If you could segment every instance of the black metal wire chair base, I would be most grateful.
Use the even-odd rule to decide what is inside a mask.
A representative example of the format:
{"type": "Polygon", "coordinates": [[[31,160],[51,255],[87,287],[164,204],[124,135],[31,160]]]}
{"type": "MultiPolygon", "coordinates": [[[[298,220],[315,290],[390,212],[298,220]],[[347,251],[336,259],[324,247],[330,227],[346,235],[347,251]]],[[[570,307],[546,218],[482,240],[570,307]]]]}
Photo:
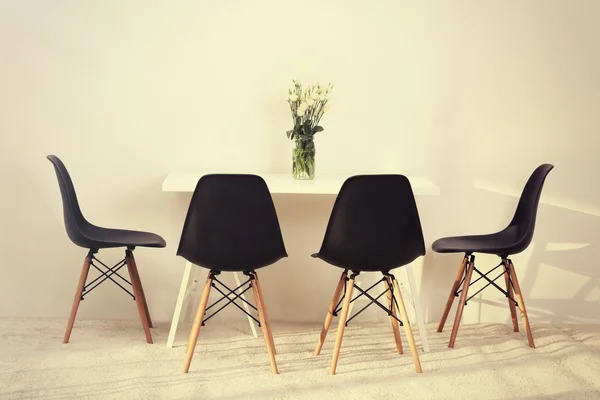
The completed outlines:
{"type": "Polygon", "coordinates": [[[257,323],[260,328],[262,323],[256,317],[249,313],[235,301],[239,299],[258,313],[258,309],[242,297],[242,295],[252,288],[252,281],[256,279],[255,271],[247,271],[243,272],[248,278],[247,280],[235,288],[231,289],[217,278],[221,271],[210,271],[210,277],[212,280],[211,286],[223,296],[205,309],[205,316],[209,309],[210,309],[227,299],[228,301],[207,317],[204,318],[201,325],[204,326],[206,322],[228,306],[232,304],[257,323]],[[237,292],[245,287],[245,289],[237,294],[237,292]],[[225,290],[223,290],[216,284],[218,284],[225,290]]]}
{"type": "Polygon", "coordinates": [[[132,288],[132,283],[117,272],[126,265],[127,256],[113,266],[109,267],[96,257],[97,250],[91,250],[87,253],[90,260],[90,265],[100,272],[99,276],[90,282],[85,284],[81,297],[81,300],[94,289],[107,280],[111,281],[132,297],[134,301],[136,296],[120,283],[112,277],[115,275],[132,288]],[[100,268],[97,264],[96,263],[100,264],[100,268]],[[102,266],[105,270],[101,269],[102,266]]]}
{"type": "MultiPolygon", "coordinates": [[[[464,304],[467,305],[468,301],[469,301],[488,287],[493,286],[518,307],[518,303],[507,291],[496,284],[495,281],[506,274],[508,274],[508,279],[509,285],[513,292],[513,294],[515,290],[513,282],[507,267],[512,261],[505,257],[501,257],[502,259],[500,263],[489,271],[485,273],[476,268],[474,263],[475,259],[475,255],[470,255],[471,261],[467,263],[464,274],[458,288],[463,286],[469,266],[472,263],[473,272],[476,272],[481,276],[470,283],[469,288],[482,279],[486,280],[488,283],[471,296],[466,299],[464,304]],[[492,273],[501,266],[504,266],[503,271],[492,280],[487,276],[492,273]]],[[[463,288],[454,293],[455,297],[459,297],[460,293],[465,289],[463,288]]]]}
{"type": "MultiPolygon", "coordinates": [[[[362,296],[367,297],[370,301],[367,305],[362,308],[347,320],[345,326],[348,326],[349,322],[355,318],[373,304],[375,304],[385,312],[389,317],[393,318],[399,322],[400,326],[403,326],[403,322],[392,312],[392,309],[385,306],[379,302],[380,298],[388,293],[388,290],[391,292],[393,305],[398,309],[398,304],[395,295],[394,296],[393,283],[396,277],[388,272],[382,272],[383,277],[365,290],[354,283],[353,288],[357,289],[360,293],[349,302],[352,303],[362,296]],[[387,290],[375,297],[371,296],[368,292],[374,289],[379,283],[385,283],[387,290]],[[392,279],[388,282],[388,277],[392,279]]],[[[338,314],[342,309],[341,305],[346,295],[347,283],[351,278],[355,279],[361,272],[353,272],[349,278],[347,275],[347,269],[346,274],[343,293],[333,313],[334,316],[338,316],[338,314]]]]}

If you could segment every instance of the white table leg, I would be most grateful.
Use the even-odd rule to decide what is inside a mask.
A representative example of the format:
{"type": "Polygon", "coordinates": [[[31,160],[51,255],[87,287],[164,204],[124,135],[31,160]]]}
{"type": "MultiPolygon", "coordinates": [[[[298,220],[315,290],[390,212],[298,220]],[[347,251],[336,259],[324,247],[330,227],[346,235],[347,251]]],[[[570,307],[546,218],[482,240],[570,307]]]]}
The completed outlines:
{"type": "Polygon", "coordinates": [[[176,303],[171,325],[167,341],[166,348],[172,348],[180,318],[181,312],[185,299],[187,296],[187,289],[191,274],[193,265],[187,261],[185,266],[178,296],[176,303]]]}
{"type": "MultiPolygon", "coordinates": [[[[247,316],[248,321],[253,335],[256,339],[258,337],[256,329],[254,320],[249,316],[247,316]]],[[[234,276],[236,285],[239,287],[241,284],[239,277],[239,273],[237,272],[233,272],[234,276]]],[[[248,305],[245,301],[242,301],[243,305],[244,308],[247,313],[251,313],[248,305]]],[[[246,300],[245,295],[243,294],[242,293],[240,297],[244,300],[246,300]]],[[[240,291],[242,290],[241,288],[240,291]]]]}
{"type": "Polygon", "coordinates": [[[197,311],[202,292],[198,292],[199,289],[203,290],[205,285],[198,285],[198,282],[206,279],[207,275],[201,280],[202,268],[195,268],[193,263],[193,267],[189,279],[192,281],[188,283],[188,287],[184,295],[183,306],[181,311],[182,315],[180,316],[179,321],[193,320],[197,311]]]}
{"type": "Polygon", "coordinates": [[[425,353],[429,352],[429,346],[427,337],[426,333],[425,324],[423,316],[423,311],[421,307],[420,298],[420,292],[418,291],[414,274],[413,266],[414,265],[410,264],[405,267],[407,274],[411,293],[415,311],[417,322],[422,345],[425,353]]]}

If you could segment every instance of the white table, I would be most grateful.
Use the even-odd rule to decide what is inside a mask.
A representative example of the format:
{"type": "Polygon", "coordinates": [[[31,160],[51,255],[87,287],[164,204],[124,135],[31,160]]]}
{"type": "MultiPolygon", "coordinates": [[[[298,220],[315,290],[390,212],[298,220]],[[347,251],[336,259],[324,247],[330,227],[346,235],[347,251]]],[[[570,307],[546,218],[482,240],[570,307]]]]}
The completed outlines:
{"type": "MultiPolygon", "coordinates": [[[[295,180],[289,172],[288,174],[259,174],[266,182],[272,194],[288,194],[307,195],[322,194],[337,195],[344,182],[351,175],[319,175],[313,180],[295,180]]],[[[191,263],[187,262],[184,271],[167,342],[167,347],[172,348],[180,318],[181,311],[190,294],[194,292],[193,286],[198,283],[193,277],[192,289],[188,288],[191,276],[197,272],[198,268],[194,269],[191,263]]],[[[190,171],[169,173],[163,182],[162,187],[162,192],[186,192],[191,193],[195,190],[198,180],[207,173],[190,171]]],[[[425,329],[424,320],[412,264],[405,266],[407,274],[421,340],[424,352],[429,352],[429,347],[425,329]]],[[[415,196],[428,195],[440,195],[440,188],[425,178],[408,176],[415,196]]],[[[253,335],[257,338],[256,326],[249,316],[248,319],[253,335]]],[[[240,284],[238,273],[234,273],[236,284],[240,284]]],[[[243,302],[244,308],[248,311],[248,306],[243,302]]]]}

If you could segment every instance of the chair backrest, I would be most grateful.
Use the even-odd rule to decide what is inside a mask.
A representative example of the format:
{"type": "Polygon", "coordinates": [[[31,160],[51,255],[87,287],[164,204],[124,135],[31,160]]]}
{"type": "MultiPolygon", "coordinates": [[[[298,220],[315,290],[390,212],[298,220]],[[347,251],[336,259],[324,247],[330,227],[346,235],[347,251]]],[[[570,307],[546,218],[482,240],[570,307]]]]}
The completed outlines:
{"type": "Polygon", "coordinates": [[[87,248],[87,240],[81,232],[82,226],[87,223],[80,209],[78,202],[76,193],[70,176],[63,162],[56,155],[48,155],[47,159],[51,161],[54,167],[60,189],[63,206],[63,214],[65,226],[68,236],[74,244],[87,248]]]}
{"type": "Polygon", "coordinates": [[[318,255],[326,261],[335,265],[352,270],[367,271],[385,271],[405,265],[425,254],[425,247],[420,220],[414,196],[409,180],[404,175],[361,175],[348,178],[343,185],[335,202],[322,245],[318,255]]]}
{"type": "Polygon", "coordinates": [[[536,168],[528,180],[522,192],[519,202],[512,220],[506,229],[514,230],[516,235],[514,248],[512,250],[512,255],[524,250],[528,247],[532,240],[535,228],[538,207],[544,183],[548,174],[555,167],[551,164],[543,164],[536,168]]]}
{"type": "Polygon", "coordinates": [[[200,178],[193,194],[184,225],[177,254],[197,265],[214,270],[233,271],[245,271],[269,265],[282,258],[287,256],[277,216],[271,195],[264,180],[260,176],[241,174],[210,174],[200,178]]]}

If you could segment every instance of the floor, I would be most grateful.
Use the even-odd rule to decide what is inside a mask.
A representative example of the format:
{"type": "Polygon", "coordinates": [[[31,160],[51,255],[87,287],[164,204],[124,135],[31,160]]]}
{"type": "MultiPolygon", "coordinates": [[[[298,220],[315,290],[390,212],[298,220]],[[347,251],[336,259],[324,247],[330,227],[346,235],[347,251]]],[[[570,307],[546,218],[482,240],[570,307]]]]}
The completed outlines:
{"type": "Polygon", "coordinates": [[[317,324],[307,325],[273,324],[280,376],[271,375],[263,339],[250,337],[245,319],[238,325],[216,319],[203,328],[189,375],[182,374],[187,326],[183,325],[173,350],[165,347],[169,324],[160,322],[153,330],[155,345],[145,344],[143,331],[135,321],[77,321],[69,345],[60,344],[66,320],[0,319],[0,399],[245,399],[480,399],[600,399],[600,325],[534,325],[537,350],[528,348],[523,333],[513,333],[509,325],[483,324],[462,326],[454,349],[446,348],[449,332],[435,333],[435,325],[428,325],[432,353],[420,355],[424,373],[416,375],[404,336],[405,355],[396,355],[392,331],[388,324],[368,325],[352,324],[347,328],[336,376],[328,376],[335,329],[330,334],[320,357],[312,355],[320,328],[317,324]]]}

